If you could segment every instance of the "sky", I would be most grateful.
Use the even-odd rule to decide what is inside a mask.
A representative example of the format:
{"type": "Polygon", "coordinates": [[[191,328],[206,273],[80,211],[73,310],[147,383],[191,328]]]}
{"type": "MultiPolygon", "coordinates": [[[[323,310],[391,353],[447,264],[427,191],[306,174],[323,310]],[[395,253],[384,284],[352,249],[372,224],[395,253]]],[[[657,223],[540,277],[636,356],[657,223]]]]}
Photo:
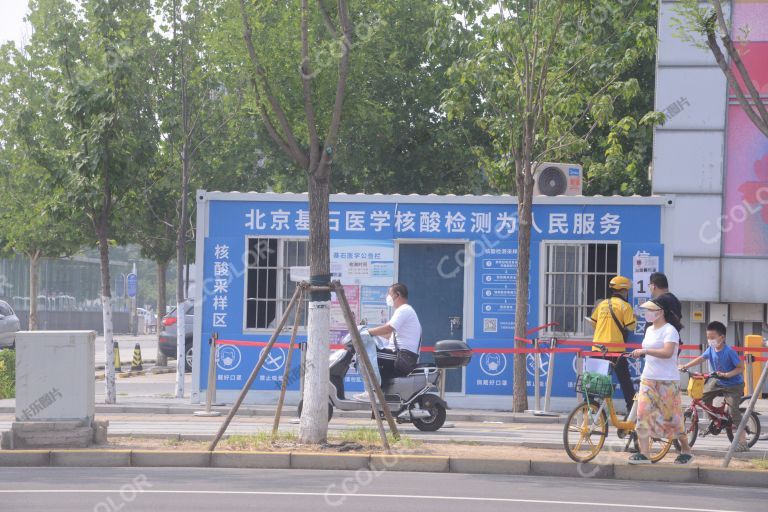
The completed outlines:
{"type": "Polygon", "coordinates": [[[24,37],[28,38],[30,34],[30,28],[24,24],[23,19],[27,12],[27,6],[28,0],[0,0],[0,43],[4,43],[9,40],[15,41],[18,45],[24,37]]]}

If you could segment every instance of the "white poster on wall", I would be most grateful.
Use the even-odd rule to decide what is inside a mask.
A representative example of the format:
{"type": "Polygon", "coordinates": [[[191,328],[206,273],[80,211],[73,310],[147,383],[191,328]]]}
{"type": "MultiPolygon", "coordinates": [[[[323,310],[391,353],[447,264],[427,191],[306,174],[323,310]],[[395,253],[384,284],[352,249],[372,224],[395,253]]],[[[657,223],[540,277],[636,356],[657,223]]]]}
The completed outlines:
{"type": "Polygon", "coordinates": [[[651,294],[649,288],[651,274],[659,271],[659,256],[652,255],[644,251],[638,251],[633,257],[633,304],[637,321],[635,334],[643,334],[645,331],[645,321],[639,307],[643,303],[651,299],[651,294]]]}

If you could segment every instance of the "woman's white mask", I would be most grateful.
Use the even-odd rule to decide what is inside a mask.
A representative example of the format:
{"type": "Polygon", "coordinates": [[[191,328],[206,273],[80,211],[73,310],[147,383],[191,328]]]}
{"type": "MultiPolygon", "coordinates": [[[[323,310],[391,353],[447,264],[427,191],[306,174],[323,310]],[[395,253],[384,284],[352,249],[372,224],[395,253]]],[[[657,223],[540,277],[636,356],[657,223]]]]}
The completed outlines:
{"type": "Polygon", "coordinates": [[[644,313],[645,320],[649,323],[653,323],[660,317],[661,313],[661,311],[657,310],[649,310],[644,313]]]}

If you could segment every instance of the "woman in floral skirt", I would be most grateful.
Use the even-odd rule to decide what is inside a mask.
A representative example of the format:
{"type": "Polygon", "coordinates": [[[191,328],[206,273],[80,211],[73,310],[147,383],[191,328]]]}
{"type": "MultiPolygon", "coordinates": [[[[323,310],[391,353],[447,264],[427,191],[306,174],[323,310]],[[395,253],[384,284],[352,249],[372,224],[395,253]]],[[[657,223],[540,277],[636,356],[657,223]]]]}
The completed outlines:
{"type": "Polygon", "coordinates": [[[636,358],[645,356],[646,360],[639,389],[636,431],[638,436],[639,452],[629,458],[629,464],[649,464],[650,438],[667,439],[677,438],[681,446],[681,452],[674,462],[678,464],[689,464],[693,459],[684,428],[679,382],[678,357],[680,340],[679,331],[682,327],[677,319],[664,306],[663,296],[640,305],[649,324],[641,349],[634,350],[631,355],[636,358]],[[673,321],[676,325],[667,320],[673,321]]]}

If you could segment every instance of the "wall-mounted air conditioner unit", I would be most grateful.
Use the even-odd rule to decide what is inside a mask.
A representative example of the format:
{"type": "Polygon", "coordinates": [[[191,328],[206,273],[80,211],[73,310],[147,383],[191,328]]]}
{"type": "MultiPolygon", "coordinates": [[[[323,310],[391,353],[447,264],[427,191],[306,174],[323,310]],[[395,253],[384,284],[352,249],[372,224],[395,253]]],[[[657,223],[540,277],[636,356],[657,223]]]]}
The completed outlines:
{"type": "Polygon", "coordinates": [[[582,195],[583,175],[583,171],[582,166],[577,164],[555,163],[544,162],[535,166],[534,175],[534,195],[555,196],[563,195],[568,196],[575,196],[582,195]]]}

